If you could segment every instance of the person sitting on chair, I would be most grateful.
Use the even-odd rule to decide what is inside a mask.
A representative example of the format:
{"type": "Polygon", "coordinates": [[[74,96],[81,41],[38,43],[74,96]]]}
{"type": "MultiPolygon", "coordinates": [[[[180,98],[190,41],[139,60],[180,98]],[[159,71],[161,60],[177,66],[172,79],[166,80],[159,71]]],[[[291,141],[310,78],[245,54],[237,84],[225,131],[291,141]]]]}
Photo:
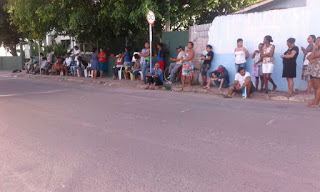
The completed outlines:
{"type": "Polygon", "coordinates": [[[170,58],[171,62],[172,61],[176,63],[171,63],[169,68],[170,80],[168,83],[169,84],[175,83],[176,79],[176,74],[179,73],[179,72],[181,68],[183,63],[182,64],[182,60],[185,54],[183,50],[183,48],[184,47],[181,46],[177,47],[178,54],[177,58],[170,58]]]}
{"type": "Polygon", "coordinates": [[[29,62],[26,63],[25,66],[26,73],[30,73],[34,71],[34,66],[36,62],[36,60],[32,57],[31,56],[29,62]]]}
{"type": "Polygon", "coordinates": [[[209,81],[206,87],[204,88],[209,89],[212,81],[218,86],[220,91],[223,89],[221,88],[227,88],[229,85],[229,77],[228,70],[222,65],[220,65],[216,71],[211,72],[209,76],[210,76],[209,81]]]}
{"type": "Polygon", "coordinates": [[[140,62],[141,57],[137,54],[135,55],[134,56],[136,61],[134,65],[130,71],[130,73],[134,75],[135,79],[137,79],[139,71],[141,71],[141,67],[140,62]]]}
{"type": "Polygon", "coordinates": [[[246,88],[247,96],[249,98],[251,93],[253,93],[255,89],[253,83],[252,84],[250,73],[245,71],[246,70],[242,67],[239,67],[238,72],[235,77],[235,79],[234,86],[229,87],[228,95],[224,96],[227,98],[232,98],[232,96],[233,92],[242,94],[242,89],[245,88],[246,88]]]}
{"type": "Polygon", "coordinates": [[[155,69],[151,71],[152,72],[148,75],[147,76],[147,87],[144,89],[149,89],[154,90],[155,88],[155,86],[159,86],[163,85],[163,75],[162,71],[159,67],[159,65],[157,62],[155,65],[155,69]],[[151,89],[150,87],[151,84],[151,89]]]}
{"type": "Polygon", "coordinates": [[[42,72],[46,71],[47,68],[49,64],[47,61],[47,58],[46,57],[42,57],[41,64],[39,67],[38,65],[34,73],[35,74],[40,73],[40,69],[42,72]]]}
{"type": "Polygon", "coordinates": [[[117,59],[114,65],[112,71],[113,69],[113,80],[117,79],[118,75],[118,71],[123,67],[124,60],[123,55],[123,53],[121,53],[115,57],[117,57],[117,59]]]}

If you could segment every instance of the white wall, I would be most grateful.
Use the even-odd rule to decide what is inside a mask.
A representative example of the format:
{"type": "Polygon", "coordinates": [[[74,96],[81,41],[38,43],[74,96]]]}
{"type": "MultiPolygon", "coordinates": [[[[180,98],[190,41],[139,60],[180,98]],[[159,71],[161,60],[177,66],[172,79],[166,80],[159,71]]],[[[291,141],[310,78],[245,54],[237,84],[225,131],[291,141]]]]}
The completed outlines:
{"type": "MultiPolygon", "coordinates": [[[[264,36],[268,35],[272,36],[276,47],[275,54],[276,63],[273,77],[282,90],[286,90],[287,88],[286,82],[282,79],[282,61],[279,56],[287,50],[286,40],[291,37],[296,38],[296,46],[307,46],[307,37],[311,34],[315,34],[316,36],[320,36],[320,26],[317,21],[320,4],[320,0],[308,0],[307,7],[268,11],[264,12],[235,15],[217,17],[213,22],[209,32],[209,44],[213,45],[216,54],[214,60],[214,68],[221,64],[225,65],[231,72],[230,77],[234,76],[234,50],[236,46],[236,41],[239,37],[244,39],[244,46],[248,49],[250,53],[257,49],[258,44],[263,41],[264,36]]],[[[298,61],[296,84],[296,88],[304,89],[305,83],[300,80],[303,56],[300,54],[298,61]]],[[[247,69],[250,73],[252,70],[252,62],[250,59],[247,63],[247,69]]]]}

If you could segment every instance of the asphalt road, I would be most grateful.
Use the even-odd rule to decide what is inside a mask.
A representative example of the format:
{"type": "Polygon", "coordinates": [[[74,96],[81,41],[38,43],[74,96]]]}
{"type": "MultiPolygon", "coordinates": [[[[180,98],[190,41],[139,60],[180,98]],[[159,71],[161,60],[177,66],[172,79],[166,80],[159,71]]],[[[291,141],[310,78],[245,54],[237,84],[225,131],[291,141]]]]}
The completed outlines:
{"type": "Polygon", "coordinates": [[[29,80],[0,77],[0,192],[7,192],[126,192],[192,192],[320,192],[320,110],[310,110],[303,104],[237,99],[226,100],[215,96],[158,91],[151,91],[103,86],[87,85],[38,80],[29,80]]]}

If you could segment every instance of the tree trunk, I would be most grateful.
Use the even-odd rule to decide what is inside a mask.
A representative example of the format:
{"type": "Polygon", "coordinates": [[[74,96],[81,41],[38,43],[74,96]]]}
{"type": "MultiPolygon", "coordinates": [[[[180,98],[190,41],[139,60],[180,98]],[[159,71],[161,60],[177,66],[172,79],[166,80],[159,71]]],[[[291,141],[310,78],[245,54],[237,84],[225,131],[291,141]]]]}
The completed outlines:
{"type": "Polygon", "coordinates": [[[10,45],[9,48],[10,51],[9,51],[12,55],[13,56],[19,56],[17,54],[16,45],[10,45]]]}

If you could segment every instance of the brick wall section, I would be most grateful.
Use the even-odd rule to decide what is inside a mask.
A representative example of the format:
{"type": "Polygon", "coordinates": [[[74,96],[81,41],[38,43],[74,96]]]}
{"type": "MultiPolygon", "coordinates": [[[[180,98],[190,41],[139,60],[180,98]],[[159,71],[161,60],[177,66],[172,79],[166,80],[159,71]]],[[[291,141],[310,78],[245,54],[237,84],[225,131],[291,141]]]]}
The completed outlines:
{"type": "Polygon", "coordinates": [[[192,41],[194,44],[195,56],[194,63],[195,71],[195,75],[193,79],[194,82],[198,81],[199,77],[200,69],[203,62],[199,59],[201,58],[200,56],[204,51],[208,42],[208,35],[209,29],[211,26],[211,24],[205,24],[201,25],[198,25],[190,27],[189,32],[189,41],[192,41]]]}

